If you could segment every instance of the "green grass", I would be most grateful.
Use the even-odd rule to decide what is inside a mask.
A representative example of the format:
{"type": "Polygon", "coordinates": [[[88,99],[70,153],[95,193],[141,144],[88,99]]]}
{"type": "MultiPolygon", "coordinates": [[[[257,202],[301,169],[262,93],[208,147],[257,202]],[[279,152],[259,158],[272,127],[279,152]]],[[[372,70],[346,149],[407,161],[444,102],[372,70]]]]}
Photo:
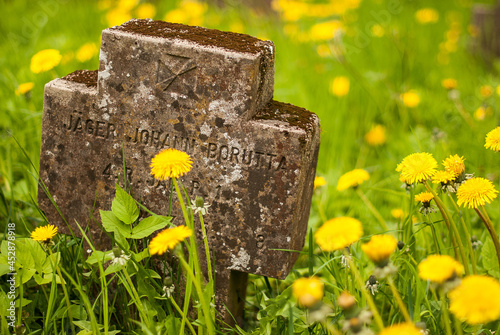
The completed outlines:
{"type": "MultiPolygon", "coordinates": [[[[413,152],[431,152],[439,163],[451,154],[465,156],[467,173],[491,179],[495,185],[499,184],[498,153],[484,149],[484,135],[499,124],[499,97],[496,92],[485,100],[479,93],[481,85],[490,85],[495,89],[500,83],[497,62],[488,63],[470,49],[472,39],[468,31],[473,1],[400,1],[397,13],[389,13],[390,0],[362,0],[359,7],[338,17],[347,27],[343,40],[346,52],[342,58],[318,56],[317,45],[326,44],[333,50],[339,46],[339,40],[307,41],[288,33],[290,25],[276,13],[252,10],[230,1],[221,7],[210,5],[202,18],[203,26],[225,30],[243,26],[244,33],[273,40],[276,46],[275,77],[275,99],[307,108],[319,116],[322,130],[320,155],[317,174],[325,177],[328,184],[315,191],[309,225],[314,233],[326,219],[342,216],[356,217],[362,222],[365,233],[362,243],[371,235],[382,231],[373,214],[354,190],[336,191],[336,183],[341,175],[355,168],[367,169],[371,178],[360,187],[385,220],[394,236],[401,237],[397,229],[406,225],[391,216],[391,209],[403,208],[407,223],[411,218],[412,198],[400,186],[396,165],[413,152]],[[450,52],[448,64],[439,63],[438,56],[453,21],[460,30],[455,52],[450,52]],[[363,138],[374,123],[386,126],[387,142],[379,147],[370,147],[363,138]],[[454,78],[458,81],[459,101],[471,122],[466,121],[441,84],[443,78],[454,78]],[[330,81],[337,76],[348,76],[351,87],[347,96],[337,97],[329,92],[330,81]],[[415,20],[415,11],[430,6],[440,13],[438,22],[422,25],[415,20]],[[410,89],[418,91],[421,101],[416,108],[404,107],[399,96],[410,89]],[[474,113],[482,104],[491,107],[493,112],[483,120],[474,119],[474,113]],[[386,30],[383,37],[372,36],[370,28],[376,22],[386,30]]],[[[34,227],[44,223],[35,202],[37,191],[36,172],[39,160],[44,85],[51,80],[82,68],[98,69],[98,55],[83,64],[76,60],[73,55],[86,42],[99,43],[100,32],[108,26],[105,9],[92,2],[53,0],[25,1],[1,1],[0,8],[5,15],[0,22],[0,112],[0,230],[7,234],[7,224],[14,221],[18,238],[26,237],[34,227]],[[65,61],[49,72],[34,75],[30,70],[30,60],[35,53],[48,47],[60,50],[65,61]],[[15,95],[15,90],[22,82],[34,82],[34,89],[26,95],[15,95]]],[[[290,285],[297,278],[317,271],[326,284],[325,303],[335,310],[328,321],[336,326],[345,317],[335,305],[336,298],[343,289],[349,289],[363,306],[365,301],[339,262],[340,254],[322,254],[310,238],[291,275],[284,281],[250,276],[244,331],[259,333],[327,333],[325,324],[306,321],[306,309],[299,308],[290,296],[290,285]]],[[[61,253],[60,265],[75,278],[75,285],[66,279],[69,297],[56,282],[39,285],[32,279],[21,285],[29,302],[22,320],[31,332],[44,329],[47,334],[71,333],[65,298],[70,298],[74,313],[91,322],[90,311],[84,304],[101,304],[101,300],[85,301],[101,290],[105,280],[99,273],[97,265],[85,263],[82,247],[76,239],[66,243],[61,239],[56,249],[61,253]],[[50,309],[51,319],[43,321],[50,309]]],[[[425,320],[432,334],[446,334],[440,320],[442,308],[432,291],[416,274],[416,266],[425,256],[437,252],[428,220],[416,212],[417,223],[411,227],[410,254],[398,253],[393,261],[401,269],[395,281],[414,321],[425,320]]],[[[495,263],[494,250],[488,234],[473,210],[456,211],[448,199],[444,199],[457,225],[462,214],[469,229],[484,244],[477,254],[479,272],[484,273],[495,263]]],[[[109,310],[111,327],[131,334],[142,329],[130,318],[120,319],[120,309],[138,317],[137,307],[129,304],[125,277],[113,277],[117,290],[108,297],[113,303],[109,310]]],[[[374,298],[386,325],[403,320],[386,285],[374,298]]],[[[441,250],[451,255],[449,234],[439,214],[431,214],[441,250]]],[[[357,243],[351,249],[365,282],[373,269],[357,243]]],[[[305,16],[295,23],[299,33],[306,36],[311,25],[337,17],[322,18],[305,16]]],[[[166,12],[180,6],[177,2],[155,3],[157,10],[156,19],[162,19],[166,12]]],[[[494,223],[500,216],[498,203],[494,202],[486,208],[494,223]]],[[[166,314],[179,316],[171,305],[163,301],[160,305],[166,314]]],[[[104,324],[104,310],[97,305],[95,323],[104,324]]],[[[161,294],[161,281],[151,280],[151,287],[161,294]]],[[[168,327],[175,326],[180,319],[169,318],[168,327]]],[[[495,331],[499,324],[492,323],[487,328],[495,331]]],[[[493,267],[489,275],[499,276],[493,267]]],[[[411,195],[423,191],[420,186],[411,195]]],[[[1,284],[4,293],[9,287],[1,284]]],[[[465,333],[472,331],[464,325],[465,333]]],[[[460,235],[465,236],[459,224],[460,235]]],[[[145,270],[149,265],[140,263],[145,270]]]]}

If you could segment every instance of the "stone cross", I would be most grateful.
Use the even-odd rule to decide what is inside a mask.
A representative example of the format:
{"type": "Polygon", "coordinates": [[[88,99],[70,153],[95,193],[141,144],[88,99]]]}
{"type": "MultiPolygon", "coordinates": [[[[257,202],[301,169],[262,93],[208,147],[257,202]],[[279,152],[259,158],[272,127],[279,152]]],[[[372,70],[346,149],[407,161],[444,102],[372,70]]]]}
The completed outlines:
{"type": "MultiPolygon", "coordinates": [[[[241,307],[245,294],[247,273],[284,279],[289,272],[298,256],[303,246],[306,233],[320,140],[319,120],[316,115],[301,108],[272,100],[274,80],[274,46],[272,42],[259,40],[251,36],[151,20],[132,20],[102,32],[99,71],[77,71],[63,78],[51,81],[45,87],[40,172],[40,178],[47,186],[55,202],[74,232],[78,232],[75,221],[83,226],[88,225],[94,243],[104,245],[110,241],[98,224],[91,219],[99,220],[99,209],[110,210],[116,182],[123,182],[125,170],[134,197],[155,213],[165,215],[169,212],[170,183],[156,180],[150,175],[150,162],[153,156],[165,148],[174,148],[187,152],[194,162],[192,170],[180,179],[192,198],[203,196],[210,206],[205,219],[209,243],[213,249],[216,277],[216,301],[220,310],[224,310],[223,303],[234,313],[241,307]]],[[[58,225],[61,231],[68,232],[56,209],[40,188],[38,200],[49,221],[58,225]]],[[[183,224],[179,208],[174,208],[172,214],[178,216],[174,223],[183,224]]]]}

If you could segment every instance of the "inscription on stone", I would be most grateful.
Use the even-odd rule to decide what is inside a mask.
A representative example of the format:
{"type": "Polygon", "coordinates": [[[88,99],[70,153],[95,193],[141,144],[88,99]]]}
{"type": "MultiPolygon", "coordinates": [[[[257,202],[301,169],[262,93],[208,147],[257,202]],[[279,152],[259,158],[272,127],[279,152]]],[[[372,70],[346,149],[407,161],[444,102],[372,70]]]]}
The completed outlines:
{"type": "MultiPolygon", "coordinates": [[[[193,159],[193,168],[182,180],[191,197],[202,195],[211,206],[205,220],[209,242],[213,250],[216,275],[217,304],[222,311],[224,304],[235,312],[245,293],[246,272],[284,279],[293,265],[299,253],[281,250],[301,250],[304,243],[320,139],[319,121],[316,115],[301,108],[272,100],[274,80],[274,44],[248,36],[151,20],[131,20],[125,24],[102,31],[99,71],[77,71],[63,78],[53,80],[45,86],[40,176],[67,221],[77,231],[75,221],[87,226],[95,243],[104,246],[110,243],[98,224],[100,209],[109,210],[115,189],[115,182],[123,184],[124,167],[134,197],[158,214],[168,214],[170,183],[152,179],[149,166],[152,157],[164,148],[174,148],[187,152],[193,159]]],[[[56,210],[40,188],[38,200],[50,222],[57,224],[62,232],[69,232],[56,210]]],[[[179,208],[173,207],[172,215],[179,221],[179,208]]]]}

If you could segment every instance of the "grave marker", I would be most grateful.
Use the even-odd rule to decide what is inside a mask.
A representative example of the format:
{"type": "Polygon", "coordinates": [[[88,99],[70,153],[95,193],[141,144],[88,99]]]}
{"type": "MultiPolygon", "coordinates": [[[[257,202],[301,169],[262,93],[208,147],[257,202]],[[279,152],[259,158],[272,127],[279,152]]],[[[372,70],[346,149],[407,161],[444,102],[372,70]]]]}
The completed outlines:
{"type": "MultiPolygon", "coordinates": [[[[220,311],[224,302],[236,314],[245,294],[247,273],[285,279],[298,256],[296,252],[280,251],[275,249],[301,250],[305,239],[320,139],[319,121],[316,115],[298,107],[272,100],[274,79],[274,44],[250,36],[150,20],[132,20],[122,25],[104,30],[102,36],[99,71],[77,71],[63,78],[51,81],[45,87],[40,173],[41,178],[74,231],[78,231],[74,220],[86,226],[92,213],[99,220],[99,209],[110,210],[116,182],[123,182],[123,158],[126,165],[133,196],[155,213],[166,215],[168,211],[169,184],[152,179],[149,165],[152,157],[162,149],[170,147],[185,151],[193,158],[193,169],[181,179],[193,199],[200,194],[211,206],[205,218],[209,243],[215,255],[217,304],[220,311]]],[[[58,225],[61,231],[69,232],[54,207],[40,188],[38,200],[50,222],[58,225]]],[[[110,241],[96,223],[90,222],[90,232],[95,243],[104,245],[110,241]]],[[[173,214],[180,213],[179,208],[173,208],[173,214]]]]}

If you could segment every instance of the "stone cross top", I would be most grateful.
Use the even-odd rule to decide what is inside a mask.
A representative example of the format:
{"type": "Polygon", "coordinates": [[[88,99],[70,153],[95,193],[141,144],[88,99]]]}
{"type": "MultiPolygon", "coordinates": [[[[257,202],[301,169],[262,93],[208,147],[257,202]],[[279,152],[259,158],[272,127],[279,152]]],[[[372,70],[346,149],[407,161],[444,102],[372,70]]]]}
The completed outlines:
{"type": "MultiPolygon", "coordinates": [[[[88,223],[94,242],[101,245],[109,242],[99,225],[90,220],[91,215],[99,221],[98,209],[109,210],[115,190],[115,182],[123,182],[123,158],[133,195],[156,214],[168,214],[170,183],[153,180],[149,165],[152,157],[164,148],[175,148],[187,152],[194,162],[192,170],[181,179],[193,199],[200,194],[211,205],[205,218],[209,243],[214,252],[218,305],[224,303],[234,310],[245,292],[247,273],[283,278],[288,274],[298,256],[297,252],[279,250],[301,250],[305,239],[320,139],[319,121],[316,115],[301,108],[272,100],[274,79],[274,46],[272,42],[259,40],[250,36],[151,20],[132,20],[122,25],[104,30],[102,34],[99,71],[77,71],[63,78],[53,80],[45,86],[40,175],[65,218],[77,233],[75,219],[82,227],[88,223]]],[[[38,200],[50,222],[57,224],[62,232],[68,231],[55,208],[40,189],[38,200]]],[[[179,216],[180,208],[173,208],[173,214],[179,216]]],[[[182,224],[178,216],[173,223],[182,224]]]]}

